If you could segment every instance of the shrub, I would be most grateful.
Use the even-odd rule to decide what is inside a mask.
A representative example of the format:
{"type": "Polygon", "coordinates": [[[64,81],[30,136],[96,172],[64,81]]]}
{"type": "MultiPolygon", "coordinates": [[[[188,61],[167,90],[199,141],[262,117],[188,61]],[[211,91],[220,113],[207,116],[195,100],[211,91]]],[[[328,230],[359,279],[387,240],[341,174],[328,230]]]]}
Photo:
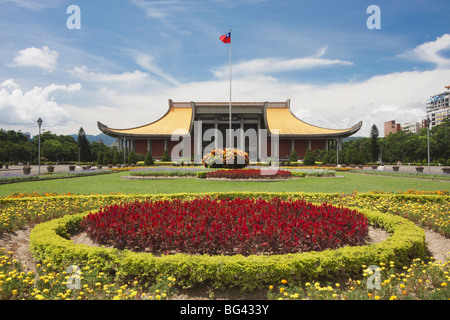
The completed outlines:
{"type": "Polygon", "coordinates": [[[181,254],[156,256],[146,253],[140,253],[95,247],[78,244],[61,236],[69,233],[68,224],[72,227],[90,212],[75,215],[71,215],[39,224],[30,233],[30,247],[37,260],[53,259],[57,263],[63,262],[81,265],[95,258],[95,266],[99,271],[118,272],[127,278],[138,277],[143,281],[147,279],[154,280],[161,272],[173,275],[180,286],[189,287],[206,283],[217,289],[237,287],[242,290],[252,290],[266,287],[276,279],[302,282],[320,278],[332,280],[337,276],[353,277],[359,274],[362,265],[376,265],[388,261],[401,265],[413,258],[426,258],[425,231],[412,222],[397,216],[369,210],[358,210],[366,216],[370,224],[381,227],[392,235],[383,242],[367,246],[347,247],[319,252],[309,252],[283,255],[261,256],[252,255],[247,257],[240,255],[229,256],[189,255],[181,254]]]}
{"type": "Polygon", "coordinates": [[[144,162],[144,166],[145,165],[147,166],[154,165],[154,160],[150,151],[148,151],[145,158],[144,162]]]}
{"type": "Polygon", "coordinates": [[[217,178],[238,179],[283,179],[292,177],[291,171],[283,170],[275,170],[253,169],[232,169],[230,170],[223,170],[211,171],[206,173],[206,178],[217,178]]]}
{"type": "Polygon", "coordinates": [[[306,152],[305,156],[303,160],[303,164],[306,165],[314,165],[315,163],[315,157],[313,152],[309,149],[306,152]]]}
{"type": "Polygon", "coordinates": [[[204,179],[206,179],[206,176],[207,172],[197,172],[197,178],[204,179]]]}
{"type": "Polygon", "coordinates": [[[161,162],[170,162],[171,160],[171,158],[168,151],[166,150],[165,150],[161,159],[161,162]]]}
{"type": "Polygon", "coordinates": [[[293,149],[290,154],[289,161],[289,162],[294,163],[298,162],[298,156],[295,150],[296,149],[293,149]]]}
{"type": "Polygon", "coordinates": [[[128,158],[127,159],[129,164],[132,164],[133,162],[135,165],[138,160],[136,153],[134,151],[130,151],[128,155],[128,158]]]}

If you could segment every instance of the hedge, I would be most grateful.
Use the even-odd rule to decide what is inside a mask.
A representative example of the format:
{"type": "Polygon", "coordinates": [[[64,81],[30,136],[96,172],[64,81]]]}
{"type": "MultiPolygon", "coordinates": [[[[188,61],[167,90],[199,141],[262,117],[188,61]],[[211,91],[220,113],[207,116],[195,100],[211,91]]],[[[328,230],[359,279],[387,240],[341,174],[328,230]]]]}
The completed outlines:
{"type": "MultiPolygon", "coordinates": [[[[165,273],[176,277],[177,283],[185,287],[193,287],[199,285],[209,285],[216,289],[237,288],[244,290],[260,289],[283,278],[291,282],[301,282],[322,279],[331,281],[337,277],[354,277],[361,274],[363,265],[377,265],[383,262],[393,261],[397,265],[402,265],[414,258],[426,259],[425,231],[408,220],[400,217],[375,211],[352,208],[366,215],[370,224],[382,228],[392,235],[386,240],[377,244],[355,247],[344,247],[339,249],[292,254],[264,256],[250,255],[220,256],[176,254],[172,255],[156,256],[149,253],[142,253],[76,244],[68,238],[70,233],[77,231],[83,216],[90,212],[67,216],[37,225],[30,233],[30,248],[38,262],[49,258],[58,263],[83,264],[87,261],[95,260],[95,266],[100,270],[111,273],[120,272],[121,277],[130,278],[138,277],[144,281],[154,281],[159,273],[165,273]]],[[[251,196],[247,193],[239,193],[239,197],[251,196]]],[[[221,196],[228,197],[233,195],[221,194],[221,196]]]]}

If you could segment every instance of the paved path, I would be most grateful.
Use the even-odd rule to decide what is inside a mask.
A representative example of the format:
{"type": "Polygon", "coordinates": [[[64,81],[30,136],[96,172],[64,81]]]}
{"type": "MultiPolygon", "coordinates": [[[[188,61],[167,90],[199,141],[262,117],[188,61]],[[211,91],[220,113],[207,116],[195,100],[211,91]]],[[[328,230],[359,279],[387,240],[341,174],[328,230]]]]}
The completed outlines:
{"type": "MultiPolygon", "coordinates": [[[[9,166],[9,170],[4,168],[0,169],[0,177],[15,176],[22,176],[24,175],[23,170],[22,171],[23,166],[9,166]]],[[[69,167],[68,165],[54,165],[54,172],[70,172],[69,167]]],[[[31,171],[30,175],[38,175],[39,171],[39,166],[37,165],[32,165],[31,167],[31,171]]],[[[40,170],[41,174],[46,173],[47,173],[47,166],[45,165],[41,165],[40,170]]],[[[76,166],[75,171],[78,172],[82,172],[83,170],[84,169],[80,166],[76,166]]],[[[96,168],[94,165],[93,169],[96,168]]],[[[102,167],[105,168],[105,166],[102,167]]],[[[106,169],[101,169],[104,170],[106,169]]]]}
{"type": "MultiPolygon", "coordinates": [[[[441,166],[430,166],[430,173],[428,170],[428,166],[424,164],[423,169],[423,173],[438,174],[443,174],[442,168],[444,168],[441,166]]],[[[400,165],[399,167],[399,171],[397,172],[404,173],[416,173],[416,166],[412,165],[400,165]]],[[[393,168],[393,165],[386,165],[383,167],[378,167],[377,171],[390,172],[394,172],[393,168]]],[[[372,167],[370,166],[365,166],[363,170],[372,171],[373,171],[372,167]]]]}
{"type": "MultiPolygon", "coordinates": [[[[8,170],[4,168],[0,169],[0,177],[11,176],[19,176],[23,175],[22,166],[10,166],[8,170]]],[[[416,173],[415,166],[411,165],[400,165],[399,172],[402,173],[416,173]]],[[[69,172],[69,165],[55,165],[54,172],[69,172]]],[[[430,166],[430,174],[443,174],[442,167],[438,166],[430,166]]],[[[386,165],[383,167],[378,167],[377,171],[390,172],[394,172],[391,165],[386,165]]],[[[39,171],[38,165],[32,165],[31,175],[37,175],[39,171]]],[[[47,172],[47,165],[41,165],[41,174],[47,172]]],[[[362,170],[369,171],[374,171],[371,166],[365,166],[362,170]]],[[[76,172],[83,171],[81,166],[77,166],[75,170],[76,172]]],[[[428,173],[428,166],[424,165],[423,173],[428,173]]],[[[104,165],[102,170],[109,170],[104,165]]],[[[92,168],[96,168],[94,165],[92,168]]]]}

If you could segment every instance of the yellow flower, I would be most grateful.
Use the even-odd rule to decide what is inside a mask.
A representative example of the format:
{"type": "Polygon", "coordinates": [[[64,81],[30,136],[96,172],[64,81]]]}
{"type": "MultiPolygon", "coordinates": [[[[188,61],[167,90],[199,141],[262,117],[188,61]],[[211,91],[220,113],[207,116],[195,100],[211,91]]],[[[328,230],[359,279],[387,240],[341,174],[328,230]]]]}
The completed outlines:
{"type": "Polygon", "coordinates": [[[375,300],[379,300],[380,298],[377,294],[375,297],[375,300]]]}
{"type": "Polygon", "coordinates": [[[287,282],[287,280],[283,279],[281,281],[282,284],[286,284],[287,282]]]}
{"type": "Polygon", "coordinates": [[[448,283],[444,282],[442,284],[441,282],[441,287],[444,287],[448,285],[446,284],[448,283]]]}
{"type": "Polygon", "coordinates": [[[269,290],[272,290],[273,289],[273,285],[270,285],[269,288],[269,290]]]}
{"type": "Polygon", "coordinates": [[[279,289],[281,294],[282,293],[285,291],[285,287],[284,289],[283,287],[279,289]]]}
{"type": "Polygon", "coordinates": [[[390,297],[390,300],[396,300],[397,298],[397,297],[393,295],[393,296],[390,297]]]}

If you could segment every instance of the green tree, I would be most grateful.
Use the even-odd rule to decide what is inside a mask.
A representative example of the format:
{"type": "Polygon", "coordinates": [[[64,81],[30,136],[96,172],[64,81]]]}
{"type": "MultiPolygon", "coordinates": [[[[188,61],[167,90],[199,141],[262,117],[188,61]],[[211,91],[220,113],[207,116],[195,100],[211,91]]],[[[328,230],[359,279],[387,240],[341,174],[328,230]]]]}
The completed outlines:
{"type": "Polygon", "coordinates": [[[78,139],[77,141],[80,154],[80,161],[85,162],[92,161],[92,157],[90,147],[89,141],[87,140],[85,132],[83,128],[81,127],[78,133],[78,139]]]}
{"type": "Polygon", "coordinates": [[[62,149],[62,145],[60,141],[56,139],[47,139],[42,144],[42,148],[41,155],[50,161],[58,161],[58,155],[61,153],[62,149]]]}
{"type": "Polygon", "coordinates": [[[450,159],[450,119],[445,119],[440,125],[433,127],[430,131],[430,141],[431,139],[430,146],[431,151],[430,154],[433,159],[439,159],[441,158],[446,159],[450,159]]]}
{"type": "Polygon", "coordinates": [[[148,151],[145,158],[144,163],[147,166],[154,165],[154,160],[150,151],[148,151]]]}
{"type": "Polygon", "coordinates": [[[371,126],[370,138],[371,161],[376,162],[378,159],[380,150],[378,140],[379,132],[377,127],[374,123],[372,127],[371,126]]]}
{"type": "Polygon", "coordinates": [[[108,152],[104,152],[103,155],[102,164],[105,165],[112,164],[112,162],[111,153],[107,151],[108,152]]]}
{"type": "Polygon", "coordinates": [[[161,161],[166,162],[172,161],[171,160],[171,158],[168,151],[166,150],[165,150],[161,159],[161,161]]]}
{"type": "Polygon", "coordinates": [[[113,154],[113,156],[112,160],[113,164],[118,164],[123,162],[123,157],[122,159],[118,151],[116,149],[113,154]]]}
{"type": "Polygon", "coordinates": [[[314,165],[315,163],[315,157],[313,152],[309,149],[307,149],[305,155],[304,159],[303,160],[303,164],[306,165],[314,165]]]}
{"type": "Polygon", "coordinates": [[[292,162],[290,163],[294,162],[294,163],[298,162],[298,156],[295,150],[296,149],[292,149],[291,154],[290,152],[289,162],[292,162]]]}
{"type": "Polygon", "coordinates": [[[134,151],[130,151],[128,155],[128,163],[130,164],[134,163],[135,165],[137,162],[137,156],[135,152],[134,151]]]}

